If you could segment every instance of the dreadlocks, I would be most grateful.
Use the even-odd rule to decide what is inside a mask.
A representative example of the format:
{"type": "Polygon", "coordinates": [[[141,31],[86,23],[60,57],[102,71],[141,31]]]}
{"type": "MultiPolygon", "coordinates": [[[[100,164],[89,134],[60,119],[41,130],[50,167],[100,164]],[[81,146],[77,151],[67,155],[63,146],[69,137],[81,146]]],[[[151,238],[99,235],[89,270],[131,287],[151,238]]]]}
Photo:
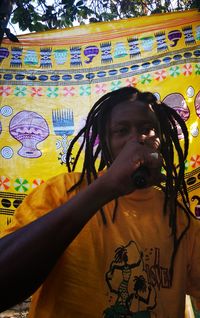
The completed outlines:
{"type": "MultiPolygon", "coordinates": [[[[190,225],[190,215],[192,215],[189,209],[189,200],[184,175],[184,163],[188,153],[189,141],[187,128],[183,119],[178,115],[176,111],[165,104],[158,101],[156,97],[150,92],[141,92],[135,88],[131,87],[125,87],[109,93],[103,96],[94,104],[87,117],[85,125],[71,142],[68,150],[66,159],[68,171],[74,171],[81,153],[84,147],[85,153],[82,170],[79,181],[68,190],[71,191],[78,187],[82,182],[85,175],[89,184],[99,176],[97,172],[109,167],[112,163],[111,155],[107,145],[106,136],[106,124],[113,108],[121,102],[128,100],[135,94],[137,100],[151,106],[159,122],[163,124],[160,127],[161,149],[160,151],[163,159],[163,167],[166,177],[165,185],[161,187],[165,194],[163,213],[166,214],[169,210],[169,224],[173,238],[174,247],[171,262],[171,278],[173,275],[173,268],[175,256],[181,240],[188,229],[190,225]],[[177,200],[178,195],[182,196],[183,210],[187,217],[188,223],[182,232],[177,238],[177,208],[179,204],[177,200]],[[70,159],[74,144],[78,141],[82,136],[82,142],[75,157],[73,164],[71,166],[70,159]],[[177,126],[181,128],[184,138],[184,145],[182,150],[179,140],[177,126]],[[98,168],[97,165],[97,158],[100,158],[98,168]],[[98,144],[95,148],[95,143],[98,137],[98,144]],[[175,165],[175,153],[177,158],[177,162],[175,165]]],[[[113,223],[117,210],[117,201],[116,199],[113,215],[113,223]]],[[[106,219],[102,208],[101,213],[104,223],[106,223],[106,219]]]]}

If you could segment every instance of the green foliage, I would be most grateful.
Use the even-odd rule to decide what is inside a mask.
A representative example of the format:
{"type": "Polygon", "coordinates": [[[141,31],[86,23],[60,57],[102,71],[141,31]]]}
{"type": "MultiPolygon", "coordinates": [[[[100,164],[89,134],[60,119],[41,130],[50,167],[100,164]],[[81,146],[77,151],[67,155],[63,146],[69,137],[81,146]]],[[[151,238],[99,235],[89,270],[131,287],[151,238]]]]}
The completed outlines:
{"type": "Polygon", "coordinates": [[[10,21],[13,24],[19,23],[19,28],[23,31],[27,30],[31,32],[36,31],[44,31],[48,29],[57,29],[74,26],[75,21],[77,25],[91,22],[109,21],[117,19],[122,19],[156,13],[170,12],[179,10],[186,10],[196,8],[200,8],[200,0],[181,0],[177,1],[177,5],[175,6],[174,2],[169,0],[55,0],[52,5],[48,5],[47,0],[14,0],[13,10],[10,21]]]}

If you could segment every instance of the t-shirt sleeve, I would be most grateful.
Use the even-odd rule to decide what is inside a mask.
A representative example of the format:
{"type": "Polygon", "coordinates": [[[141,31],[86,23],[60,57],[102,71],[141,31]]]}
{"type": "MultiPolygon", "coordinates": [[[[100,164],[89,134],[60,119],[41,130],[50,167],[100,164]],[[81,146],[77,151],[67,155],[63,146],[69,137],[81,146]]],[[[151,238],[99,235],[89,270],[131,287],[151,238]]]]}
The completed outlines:
{"type": "Polygon", "coordinates": [[[16,230],[29,223],[51,211],[63,204],[74,194],[66,192],[74,183],[74,176],[69,174],[61,174],[47,181],[35,189],[25,198],[21,204],[16,210],[13,217],[12,221],[8,228],[5,229],[0,235],[2,237],[16,230]]]}
{"type": "Polygon", "coordinates": [[[191,295],[193,297],[200,303],[200,221],[198,220],[193,219],[189,230],[189,243],[188,247],[189,249],[188,254],[189,258],[188,265],[188,270],[187,289],[187,294],[191,295]]]}

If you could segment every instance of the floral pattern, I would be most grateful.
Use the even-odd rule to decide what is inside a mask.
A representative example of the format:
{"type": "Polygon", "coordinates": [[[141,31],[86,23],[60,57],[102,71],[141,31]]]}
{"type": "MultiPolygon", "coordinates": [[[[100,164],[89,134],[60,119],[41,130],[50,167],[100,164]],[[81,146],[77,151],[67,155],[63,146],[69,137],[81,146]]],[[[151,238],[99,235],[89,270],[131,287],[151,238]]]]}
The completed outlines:
{"type": "Polygon", "coordinates": [[[103,94],[106,93],[107,89],[107,87],[105,83],[101,84],[96,84],[95,87],[95,93],[99,94],[103,94]]]}
{"type": "Polygon", "coordinates": [[[58,87],[48,87],[47,90],[47,96],[51,98],[53,98],[58,97],[59,93],[58,95],[59,91],[58,87]]]}
{"type": "Polygon", "coordinates": [[[30,186],[27,180],[22,178],[17,178],[14,183],[14,187],[17,192],[27,192],[30,186]]]}
{"type": "Polygon", "coordinates": [[[44,180],[37,178],[39,179],[34,179],[32,183],[32,188],[35,188],[44,183],[44,180]]]}
{"type": "Polygon", "coordinates": [[[41,87],[32,87],[31,90],[31,96],[33,97],[38,96],[39,97],[43,96],[42,89],[41,87]]]}
{"type": "Polygon", "coordinates": [[[183,68],[183,74],[186,76],[188,76],[192,74],[192,65],[188,63],[184,65],[183,68]]]}
{"type": "Polygon", "coordinates": [[[158,71],[157,70],[154,74],[155,76],[155,80],[160,81],[164,80],[165,78],[166,80],[167,74],[165,69],[162,70],[158,71]]]}
{"type": "Polygon", "coordinates": [[[91,95],[91,87],[88,85],[84,85],[86,86],[80,86],[80,96],[87,96],[91,95]]]}
{"type": "Polygon", "coordinates": [[[195,64],[195,73],[196,75],[200,75],[200,64],[195,64]]]}
{"type": "Polygon", "coordinates": [[[14,91],[14,95],[18,97],[22,97],[26,96],[27,90],[28,89],[24,86],[17,86],[14,91]]]}
{"type": "Polygon", "coordinates": [[[8,190],[10,187],[10,180],[9,178],[4,176],[0,176],[0,190],[3,191],[8,190]]]}
{"type": "Polygon", "coordinates": [[[150,74],[144,74],[142,75],[141,75],[140,79],[142,84],[147,84],[151,82],[152,80],[152,78],[150,74]]]}
{"type": "Polygon", "coordinates": [[[122,83],[119,79],[118,81],[115,81],[111,82],[111,91],[112,91],[116,90],[120,88],[122,83]]]}
{"type": "Polygon", "coordinates": [[[169,72],[170,76],[175,77],[179,76],[180,74],[180,70],[179,66],[172,66],[174,67],[170,67],[169,72]]]}
{"type": "Polygon", "coordinates": [[[9,86],[0,86],[0,96],[5,97],[10,95],[12,90],[11,91],[11,87],[9,86]]]}
{"type": "Polygon", "coordinates": [[[134,77],[126,79],[126,85],[129,86],[135,87],[137,85],[138,81],[136,77],[134,77]]]}
{"type": "Polygon", "coordinates": [[[67,86],[63,88],[64,94],[64,96],[74,96],[75,94],[75,88],[73,87],[67,87],[67,86]]]}
{"type": "Polygon", "coordinates": [[[193,155],[190,159],[190,164],[192,168],[198,168],[196,167],[200,166],[200,155],[193,155]]]}

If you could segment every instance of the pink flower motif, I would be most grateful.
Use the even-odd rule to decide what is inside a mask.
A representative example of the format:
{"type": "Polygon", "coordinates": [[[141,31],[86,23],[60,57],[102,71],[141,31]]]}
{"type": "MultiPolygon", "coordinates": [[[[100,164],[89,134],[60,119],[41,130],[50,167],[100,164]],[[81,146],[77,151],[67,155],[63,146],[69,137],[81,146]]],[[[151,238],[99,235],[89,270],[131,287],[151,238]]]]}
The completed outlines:
{"type": "Polygon", "coordinates": [[[32,97],[37,96],[43,96],[42,92],[42,88],[41,87],[37,88],[38,87],[32,87],[31,90],[32,91],[31,95],[32,97]]]}
{"type": "Polygon", "coordinates": [[[102,94],[106,92],[107,91],[106,84],[96,84],[95,87],[96,90],[94,91],[98,94],[102,94]]]}
{"type": "Polygon", "coordinates": [[[75,88],[73,87],[64,87],[63,91],[64,89],[64,96],[74,96],[75,95],[74,92],[75,88]]]}
{"type": "Polygon", "coordinates": [[[188,63],[184,65],[183,68],[183,74],[186,76],[188,76],[192,74],[192,65],[188,63]]]}
{"type": "Polygon", "coordinates": [[[3,190],[8,190],[10,186],[10,181],[7,177],[3,176],[0,176],[0,190],[5,191],[3,190]]]}
{"type": "Polygon", "coordinates": [[[196,167],[200,166],[200,155],[193,155],[190,160],[190,164],[192,168],[196,168],[196,167]]]}
{"type": "Polygon", "coordinates": [[[4,96],[3,97],[10,95],[11,91],[11,87],[7,86],[0,86],[0,96],[4,96]]]}
{"type": "Polygon", "coordinates": [[[135,87],[137,84],[137,78],[135,77],[131,77],[133,78],[128,79],[130,78],[126,79],[126,82],[127,86],[131,86],[135,87]]]}
{"type": "Polygon", "coordinates": [[[166,70],[159,70],[161,71],[156,71],[155,74],[155,78],[157,81],[161,81],[165,79],[167,77],[166,70]]]}

